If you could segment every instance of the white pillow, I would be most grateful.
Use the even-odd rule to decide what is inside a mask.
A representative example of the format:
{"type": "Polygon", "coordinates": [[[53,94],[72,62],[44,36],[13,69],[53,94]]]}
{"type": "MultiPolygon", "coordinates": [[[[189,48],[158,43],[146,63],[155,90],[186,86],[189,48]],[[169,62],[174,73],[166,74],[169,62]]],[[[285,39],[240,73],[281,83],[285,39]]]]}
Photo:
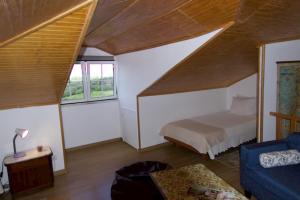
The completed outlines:
{"type": "Polygon", "coordinates": [[[262,167],[267,168],[282,166],[298,164],[300,163],[300,152],[299,152],[296,150],[288,150],[284,151],[276,151],[267,153],[263,153],[259,155],[259,160],[262,167]]]}
{"type": "Polygon", "coordinates": [[[239,115],[252,115],[256,114],[257,107],[256,106],[256,97],[248,97],[236,96],[238,97],[234,97],[232,103],[230,110],[231,113],[239,115]]]}

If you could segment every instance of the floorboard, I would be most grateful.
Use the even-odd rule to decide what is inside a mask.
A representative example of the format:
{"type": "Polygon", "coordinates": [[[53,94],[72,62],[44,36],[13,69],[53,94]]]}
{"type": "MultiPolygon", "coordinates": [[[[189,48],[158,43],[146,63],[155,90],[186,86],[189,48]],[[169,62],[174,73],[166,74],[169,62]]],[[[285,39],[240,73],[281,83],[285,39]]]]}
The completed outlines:
{"type": "MultiPolygon", "coordinates": [[[[114,172],[120,168],[138,161],[153,160],[169,163],[172,167],[179,167],[199,163],[203,163],[209,168],[231,185],[240,191],[242,190],[239,184],[239,170],[225,165],[218,161],[205,159],[196,153],[186,149],[172,145],[163,146],[153,150],[144,152],[137,152],[134,148],[123,142],[114,142],[114,143],[102,145],[67,153],[67,157],[68,173],[55,178],[55,185],[54,187],[26,197],[18,198],[24,200],[99,200],[110,200],[110,189],[114,176],[114,172]]],[[[7,200],[11,199],[10,195],[7,195],[5,199],[7,200]]]]}

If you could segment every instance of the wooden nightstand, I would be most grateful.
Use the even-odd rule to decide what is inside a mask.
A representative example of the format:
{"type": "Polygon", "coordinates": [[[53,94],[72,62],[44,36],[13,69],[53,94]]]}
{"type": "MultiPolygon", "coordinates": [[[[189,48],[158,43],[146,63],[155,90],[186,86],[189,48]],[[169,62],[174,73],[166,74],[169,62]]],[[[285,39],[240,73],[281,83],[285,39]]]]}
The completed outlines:
{"type": "Polygon", "coordinates": [[[19,158],[15,158],[12,156],[5,157],[4,164],[7,168],[9,180],[11,194],[15,197],[23,194],[27,194],[45,188],[53,186],[54,182],[53,168],[52,163],[52,150],[48,147],[43,147],[43,150],[39,153],[36,148],[25,152],[27,154],[23,157],[19,158]]]}

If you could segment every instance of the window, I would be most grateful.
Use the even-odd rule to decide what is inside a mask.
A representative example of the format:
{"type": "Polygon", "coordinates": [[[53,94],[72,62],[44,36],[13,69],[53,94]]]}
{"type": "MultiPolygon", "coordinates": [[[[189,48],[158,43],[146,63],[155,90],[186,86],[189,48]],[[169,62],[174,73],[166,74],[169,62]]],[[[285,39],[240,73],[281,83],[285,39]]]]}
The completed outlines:
{"type": "Polygon", "coordinates": [[[97,61],[93,62],[89,61],[87,62],[82,62],[74,64],[71,74],[69,79],[62,99],[62,103],[69,103],[91,101],[109,99],[116,98],[115,71],[114,62],[99,62],[97,61]]]}
{"type": "Polygon", "coordinates": [[[74,64],[73,68],[64,93],[63,100],[67,101],[70,100],[80,100],[84,99],[84,93],[83,76],[82,71],[81,64],[74,64]]]}
{"type": "Polygon", "coordinates": [[[90,97],[93,99],[97,98],[101,98],[110,96],[114,96],[114,88],[113,69],[113,65],[111,64],[98,64],[100,63],[94,64],[92,62],[89,66],[90,87],[90,97]]]}

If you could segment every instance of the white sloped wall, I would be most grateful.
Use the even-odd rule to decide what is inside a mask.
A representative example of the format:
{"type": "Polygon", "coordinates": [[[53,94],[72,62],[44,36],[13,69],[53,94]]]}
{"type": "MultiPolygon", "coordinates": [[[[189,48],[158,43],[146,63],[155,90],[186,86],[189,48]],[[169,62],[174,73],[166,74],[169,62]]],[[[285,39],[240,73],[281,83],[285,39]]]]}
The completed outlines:
{"type": "Polygon", "coordinates": [[[165,73],[211,38],[221,30],[218,30],[211,33],[192,39],[146,50],[129,53],[116,56],[116,60],[118,65],[118,91],[120,104],[122,133],[125,141],[136,148],[138,148],[137,112],[136,98],[139,93],[148,87],[165,73]]]}

